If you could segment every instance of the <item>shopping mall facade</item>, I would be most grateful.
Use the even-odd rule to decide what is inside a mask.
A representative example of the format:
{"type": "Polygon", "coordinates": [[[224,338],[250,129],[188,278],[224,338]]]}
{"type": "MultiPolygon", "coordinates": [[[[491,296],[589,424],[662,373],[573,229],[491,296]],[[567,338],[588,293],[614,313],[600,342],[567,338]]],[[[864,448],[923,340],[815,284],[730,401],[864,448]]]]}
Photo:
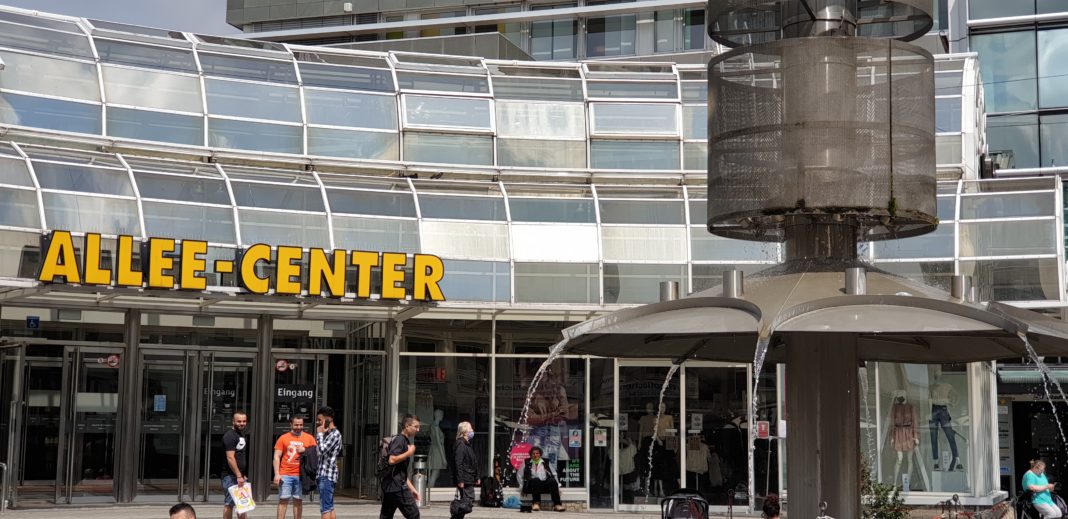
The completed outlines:
{"type": "MultiPolygon", "coordinates": [[[[685,294],[718,287],[723,270],[760,271],[781,261],[780,247],[716,238],[706,231],[707,90],[705,66],[643,61],[527,61],[314,47],[192,35],[0,8],[0,396],[7,492],[15,506],[43,503],[220,501],[221,437],[235,409],[248,410],[252,432],[252,480],[269,481],[271,437],[286,430],[289,417],[333,405],[346,443],[339,485],[343,495],[376,499],[375,453],[380,437],[396,431],[398,415],[416,412],[425,424],[416,446],[427,455],[434,500],[450,498],[447,455],[459,421],[474,423],[476,449],[486,468],[510,446],[531,377],[566,326],[619,308],[658,300],[660,282],[677,281],[685,294]]],[[[670,362],[651,351],[648,361],[565,356],[553,364],[535,413],[555,417],[536,422],[531,434],[557,463],[566,499],[605,509],[643,509],[647,497],[681,484],[699,487],[716,507],[749,506],[768,492],[788,492],[780,451],[785,425],[782,369],[764,369],[755,388],[750,364],[686,363],[666,389],[665,438],[650,485],[636,456],[670,362]],[[749,423],[768,421],[771,439],[757,441],[754,462],[747,459],[749,423]]],[[[862,245],[861,254],[880,269],[945,288],[954,274],[974,275],[980,297],[1047,311],[1065,306],[1063,203],[1059,177],[984,179],[985,99],[974,54],[936,57],[939,228],[928,236],[862,245]]],[[[869,362],[861,443],[878,479],[899,482],[896,451],[887,445],[888,409],[902,392],[920,409],[931,406],[935,386],[951,388],[952,429],[930,431],[922,417],[922,442],[909,456],[909,503],[930,504],[957,494],[970,504],[990,504],[1006,497],[999,478],[1017,479],[1019,462],[1005,440],[992,363],[929,366],[869,362]],[[960,470],[935,472],[933,443],[959,450],[960,470]]]]}

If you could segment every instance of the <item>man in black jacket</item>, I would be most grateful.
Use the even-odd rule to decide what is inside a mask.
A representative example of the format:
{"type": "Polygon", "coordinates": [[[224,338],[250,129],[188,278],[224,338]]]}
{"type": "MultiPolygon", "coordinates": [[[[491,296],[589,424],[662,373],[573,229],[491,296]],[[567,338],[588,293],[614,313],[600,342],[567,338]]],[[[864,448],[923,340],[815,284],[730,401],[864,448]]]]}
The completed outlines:
{"type": "Polygon", "coordinates": [[[560,512],[565,510],[561,502],[559,487],[554,471],[549,462],[542,458],[542,449],[538,447],[533,447],[530,452],[530,458],[526,460],[523,475],[523,493],[529,493],[532,497],[532,511],[540,511],[540,498],[542,493],[548,492],[552,499],[554,510],[560,512]]]}
{"type": "Polygon", "coordinates": [[[461,519],[473,510],[475,487],[480,485],[480,479],[478,475],[478,463],[476,455],[470,443],[475,434],[472,425],[465,421],[459,423],[454,449],[454,455],[452,467],[452,475],[458,491],[458,495],[450,505],[451,519],[461,519]]]}

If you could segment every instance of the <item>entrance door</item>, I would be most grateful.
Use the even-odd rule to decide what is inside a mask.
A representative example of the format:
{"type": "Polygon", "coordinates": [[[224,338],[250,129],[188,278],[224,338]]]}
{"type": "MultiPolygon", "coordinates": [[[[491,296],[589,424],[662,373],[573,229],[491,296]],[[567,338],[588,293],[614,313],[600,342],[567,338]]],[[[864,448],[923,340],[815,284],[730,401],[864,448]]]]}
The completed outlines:
{"type": "Polygon", "coordinates": [[[179,489],[183,487],[187,454],[187,439],[195,437],[190,432],[192,422],[189,418],[191,405],[195,406],[194,394],[198,372],[195,368],[196,352],[143,350],[141,356],[142,381],[140,391],[140,450],[137,477],[137,497],[142,498],[149,496],[158,496],[165,501],[182,500],[179,489]]]}
{"type": "Polygon", "coordinates": [[[199,363],[202,383],[199,400],[198,416],[193,422],[199,424],[198,438],[191,451],[191,458],[197,460],[196,469],[187,479],[192,483],[185,491],[190,500],[218,502],[222,501],[221,475],[224,471],[225,455],[222,445],[222,435],[232,427],[233,412],[240,410],[248,412],[253,403],[252,393],[253,367],[255,358],[254,354],[204,351],[200,353],[199,363]]]}
{"type": "Polygon", "coordinates": [[[649,363],[641,364],[620,361],[616,378],[619,382],[617,391],[619,434],[617,445],[616,466],[618,476],[617,495],[618,509],[628,511],[658,511],[660,498],[681,488],[682,461],[679,428],[681,424],[679,387],[680,373],[675,373],[665,389],[662,406],[658,406],[660,393],[670,369],[670,363],[649,363]]]}
{"type": "MultiPolygon", "coordinates": [[[[0,462],[6,464],[7,468],[0,480],[0,485],[10,485],[14,478],[10,475],[17,470],[18,453],[21,446],[21,438],[20,434],[23,405],[22,385],[24,349],[23,345],[0,348],[0,438],[6,438],[6,441],[0,441],[0,462]]],[[[14,507],[16,498],[12,488],[7,488],[3,491],[14,507]]]]}
{"type": "MultiPolygon", "coordinates": [[[[128,365],[121,349],[69,346],[64,348],[61,360],[61,387],[58,432],[54,481],[55,485],[54,500],[59,503],[114,502],[115,454],[122,447],[116,442],[122,374],[128,365]]],[[[38,409],[51,410],[51,393],[42,391],[28,398],[28,404],[36,405],[38,409]]],[[[46,442],[39,451],[28,447],[22,454],[24,468],[39,464],[37,456],[48,451],[46,442]]],[[[39,415],[45,423],[34,424],[33,428],[48,429],[53,421],[51,411],[46,411],[39,415]]],[[[54,374],[55,367],[53,362],[43,364],[39,369],[54,374]]],[[[41,374],[32,367],[30,373],[38,378],[33,385],[45,385],[39,378],[41,374]]],[[[31,435],[27,433],[26,438],[29,447],[31,435]]]]}

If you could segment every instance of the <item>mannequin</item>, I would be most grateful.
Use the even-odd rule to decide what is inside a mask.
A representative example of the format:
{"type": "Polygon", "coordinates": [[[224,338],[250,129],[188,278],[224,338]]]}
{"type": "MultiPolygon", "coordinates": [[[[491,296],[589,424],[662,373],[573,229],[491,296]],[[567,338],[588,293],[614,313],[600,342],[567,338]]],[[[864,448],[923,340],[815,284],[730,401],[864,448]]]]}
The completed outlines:
{"type": "Polygon", "coordinates": [[[952,460],[948,467],[944,467],[945,471],[963,470],[963,466],[959,461],[959,454],[955,437],[956,433],[952,426],[952,418],[948,408],[954,403],[956,395],[954,388],[950,385],[941,381],[940,377],[935,379],[935,383],[930,387],[931,407],[930,427],[931,435],[932,453],[935,471],[942,470],[940,466],[938,433],[940,428],[946,436],[952,455],[952,460]]]}
{"type": "Polygon", "coordinates": [[[897,458],[894,469],[895,485],[899,474],[903,458],[907,455],[907,473],[911,474],[913,467],[913,459],[915,455],[915,450],[919,443],[918,424],[918,415],[915,405],[907,401],[907,395],[905,391],[898,391],[895,396],[894,401],[891,407],[889,423],[891,428],[890,433],[890,440],[896,452],[897,458]]]}
{"type": "Polygon", "coordinates": [[[618,466],[621,482],[623,501],[627,503],[633,502],[633,493],[640,488],[639,479],[635,459],[638,453],[637,447],[633,443],[628,437],[624,436],[620,441],[618,466]]]}
{"type": "Polygon", "coordinates": [[[706,445],[700,435],[692,435],[687,438],[686,447],[687,487],[698,491],[707,493],[711,485],[709,481],[709,477],[712,463],[710,450],[708,445],[706,445]]]}
{"type": "Polygon", "coordinates": [[[439,409],[433,410],[433,420],[429,429],[430,441],[430,447],[428,463],[429,473],[429,479],[428,486],[433,487],[438,483],[438,476],[443,469],[447,468],[447,461],[444,445],[444,434],[441,428],[441,422],[445,413],[439,409]]]}
{"type": "Polygon", "coordinates": [[[640,417],[639,422],[639,438],[646,438],[653,435],[654,424],[656,423],[656,418],[654,408],[654,404],[648,401],[645,405],[646,414],[640,417]]]}

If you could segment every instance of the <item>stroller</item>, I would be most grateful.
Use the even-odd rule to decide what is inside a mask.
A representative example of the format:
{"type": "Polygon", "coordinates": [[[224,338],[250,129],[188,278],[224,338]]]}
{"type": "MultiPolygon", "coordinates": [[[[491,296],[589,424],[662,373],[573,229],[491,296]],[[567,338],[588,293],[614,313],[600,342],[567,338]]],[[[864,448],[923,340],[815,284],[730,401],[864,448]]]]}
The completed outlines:
{"type": "Polygon", "coordinates": [[[694,490],[683,488],[661,499],[661,519],[708,519],[708,513],[709,505],[707,501],[701,494],[694,490]]]}
{"type": "MultiPolygon", "coordinates": [[[[1017,497],[1016,504],[1016,517],[1019,519],[1041,519],[1041,515],[1032,503],[1033,497],[1033,492],[1029,491],[1025,491],[1017,497]]],[[[1057,508],[1061,510],[1063,516],[1068,518],[1068,505],[1062,497],[1056,494],[1051,494],[1057,508]]]]}

